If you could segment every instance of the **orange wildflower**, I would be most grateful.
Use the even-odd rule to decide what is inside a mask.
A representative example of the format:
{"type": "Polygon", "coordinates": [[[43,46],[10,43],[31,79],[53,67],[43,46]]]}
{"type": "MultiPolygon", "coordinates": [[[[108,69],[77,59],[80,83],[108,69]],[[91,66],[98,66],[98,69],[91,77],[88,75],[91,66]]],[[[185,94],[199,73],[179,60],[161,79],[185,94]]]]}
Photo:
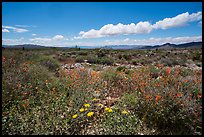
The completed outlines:
{"type": "Polygon", "coordinates": [[[184,83],[187,83],[189,81],[186,79],[185,78],[184,83]]]}
{"type": "Polygon", "coordinates": [[[146,100],[151,100],[151,96],[150,95],[146,95],[146,100]]]}
{"type": "Polygon", "coordinates": [[[22,108],[23,106],[25,109],[26,105],[27,104],[22,104],[22,108]]]}
{"type": "Polygon", "coordinates": [[[177,97],[181,97],[183,95],[181,93],[177,93],[176,95],[177,97]]]}
{"type": "Polygon", "coordinates": [[[166,70],[167,75],[169,75],[171,71],[170,67],[167,67],[166,70]]]}
{"type": "Polygon", "coordinates": [[[161,98],[161,96],[159,95],[156,96],[156,101],[159,101],[161,98]]]}
{"type": "Polygon", "coordinates": [[[197,96],[198,98],[202,98],[202,94],[198,94],[197,96]]]}
{"type": "Polygon", "coordinates": [[[160,68],[164,67],[164,65],[162,64],[158,64],[157,67],[160,68]]]}

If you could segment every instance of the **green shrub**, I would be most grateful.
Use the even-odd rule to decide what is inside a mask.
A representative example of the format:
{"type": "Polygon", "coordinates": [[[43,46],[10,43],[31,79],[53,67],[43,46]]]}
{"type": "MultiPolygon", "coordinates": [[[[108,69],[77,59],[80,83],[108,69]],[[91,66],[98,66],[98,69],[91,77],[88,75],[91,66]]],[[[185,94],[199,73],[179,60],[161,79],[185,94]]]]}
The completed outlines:
{"type": "Polygon", "coordinates": [[[87,58],[88,62],[87,60],[88,63],[97,64],[99,63],[98,58],[94,56],[88,56],[87,58]]]}
{"type": "Polygon", "coordinates": [[[195,52],[193,55],[192,60],[195,61],[195,60],[202,61],[202,53],[198,52],[195,52]]]}
{"type": "Polygon", "coordinates": [[[59,62],[51,57],[49,56],[43,56],[41,57],[40,57],[39,61],[41,65],[42,65],[48,68],[49,70],[54,71],[58,68],[59,68],[59,62]]]}
{"type": "Polygon", "coordinates": [[[77,55],[87,56],[88,54],[88,52],[86,51],[81,51],[77,52],[79,54],[77,55]]]}
{"type": "Polygon", "coordinates": [[[123,54],[123,58],[127,60],[130,60],[131,59],[131,55],[127,54],[123,54]]]}
{"type": "Polygon", "coordinates": [[[100,58],[99,59],[99,64],[102,64],[105,65],[103,64],[108,65],[113,65],[114,61],[112,58],[104,57],[100,58]]]}
{"type": "Polygon", "coordinates": [[[125,71],[126,69],[126,67],[124,66],[119,66],[119,68],[118,66],[116,70],[119,71],[125,71]]]}
{"type": "Polygon", "coordinates": [[[138,65],[138,61],[137,60],[133,60],[132,63],[134,65],[138,65]]]}
{"type": "Polygon", "coordinates": [[[82,56],[78,56],[75,60],[75,62],[81,63],[84,62],[84,58],[86,58],[82,56]]]}

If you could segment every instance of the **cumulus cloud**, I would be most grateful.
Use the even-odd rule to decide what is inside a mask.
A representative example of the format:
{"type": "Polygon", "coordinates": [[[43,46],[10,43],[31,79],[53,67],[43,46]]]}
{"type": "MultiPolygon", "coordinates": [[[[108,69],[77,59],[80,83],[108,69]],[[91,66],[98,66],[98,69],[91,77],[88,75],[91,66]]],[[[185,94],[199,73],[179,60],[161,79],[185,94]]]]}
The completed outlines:
{"type": "Polygon", "coordinates": [[[32,34],[32,36],[36,36],[38,34],[32,34]]]}
{"type": "Polygon", "coordinates": [[[176,27],[185,26],[187,23],[195,21],[198,21],[202,19],[202,12],[199,12],[190,14],[187,12],[185,13],[183,13],[176,16],[172,18],[166,18],[160,21],[156,22],[153,26],[154,29],[167,29],[176,27]]]}
{"type": "Polygon", "coordinates": [[[61,35],[57,35],[52,38],[54,40],[61,40],[65,37],[61,35]]]}
{"type": "Polygon", "coordinates": [[[92,29],[86,32],[82,31],[78,34],[80,35],[79,37],[75,37],[75,39],[90,38],[98,38],[108,36],[113,36],[123,34],[123,35],[134,34],[139,34],[150,33],[152,31],[152,27],[150,23],[146,21],[147,22],[140,22],[136,24],[133,23],[125,25],[120,23],[116,24],[118,25],[109,24],[105,25],[99,30],[92,29]]]}
{"type": "Polygon", "coordinates": [[[155,23],[156,24],[151,24],[150,22],[146,21],[140,21],[139,23],[135,24],[133,23],[125,25],[120,23],[116,24],[118,25],[109,24],[105,25],[101,28],[98,30],[92,29],[86,32],[85,31],[81,31],[77,37],[74,37],[74,39],[93,38],[97,38],[111,36],[120,35],[139,34],[146,34],[151,32],[152,30],[157,29],[168,29],[187,25],[187,23],[195,21],[199,21],[202,20],[202,12],[199,12],[190,14],[187,12],[185,13],[183,13],[171,18],[166,18],[155,23]]]}
{"type": "Polygon", "coordinates": [[[9,30],[7,29],[2,29],[2,32],[9,32],[9,30]]]}
{"type": "Polygon", "coordinates": [[[29,31],[26,29],[20,28],[9,26],[2,26],[3,29],[6,29],[11,30],[15,32],[20,33],[21,33],[29,31]]]}

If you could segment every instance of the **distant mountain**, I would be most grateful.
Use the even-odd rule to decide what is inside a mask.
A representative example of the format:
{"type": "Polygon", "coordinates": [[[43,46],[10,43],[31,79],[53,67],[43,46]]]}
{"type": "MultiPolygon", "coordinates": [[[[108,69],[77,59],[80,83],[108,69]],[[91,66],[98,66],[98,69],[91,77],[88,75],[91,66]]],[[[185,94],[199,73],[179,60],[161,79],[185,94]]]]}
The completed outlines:
{"type": "Polygon", "coordinates": [[[189,43],[179,44],[175,45],[177,44],[173,44],[167,43],[162,45],[148,46],[141,47],[140,49],[166,49],[181,48],[201,48],[202,46],[202,42],[191,42],[189,43]]]}
{"type": "Polygon", "coordinates": [[[202,47],[202,42],[189,42],[191,43],[186,43],[177,45],[177,48],[188,48],[186,47],[198,48],[202,47]]]}
{"type": "Polygon", "coordinates": [[[176,45],[174,44],[167,43],[162,45],[149,46],[145,46],[140,48],[141,49],[169,49],[176,48],[176,45]]]}
{"type": "Polygon", "coordinates": [[[138,49],[144,46],[145,45],[108,45],[100,48],[107,49],[138,49]]]}
{"type": "Polygon", "coordinates": [[[2,47],[9,48],[24,48],[22,47],[27,48],[32,48],[30,49],[39,48],[46,48],[46,46],[37,45],[31,44],[24,44],[20,45],[2,45],[2,47]]]}
{"type": "Polygon", "coordinates": [[[110,49],[142,49],[140,50],[146,49],[144,50],[149,49],[166,49],[181,48],[197,48],[202,47],[202,42],[191,42],[189,43],[179,44],[175,45],[177,44],[166,43],[162,45],[153,45],[155,46],[147,45],[108,45],[101,48],[110,49]]]}
{"type": "MultiPolygon", "coordinates": [[[[201,48],[202,46],[202,42],[190,42],[188,43],[178,44],[174,44],[168,43],[161,45],[153,45],[155,46],[147,45],[109,45],[101,47],[99,46],[77,46],[83,49],[93,49],[97,48],[110,49],[136,49],[140,50],[153,49],[165,49],[182,48],[201,48]]],[[[24,46],[25,50],[27,48],[31,49],[40,48],[54,48],[50,46],[35,45],[33,44],[23,44],[21,45],[2,45],[2,47],[9,48],[23,48],[24,46]]],[[[75,46],[70,47],[70,46],[68,47],[55,47],[57,48],[64,49],[71,48],[75,48],[75,46]]]]}

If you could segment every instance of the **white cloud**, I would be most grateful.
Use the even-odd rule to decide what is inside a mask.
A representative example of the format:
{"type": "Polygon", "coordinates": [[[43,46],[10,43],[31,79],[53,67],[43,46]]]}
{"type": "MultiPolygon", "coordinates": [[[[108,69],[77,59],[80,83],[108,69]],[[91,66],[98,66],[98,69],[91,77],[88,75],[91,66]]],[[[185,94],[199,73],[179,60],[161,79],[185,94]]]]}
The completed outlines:
{"type": "Polygon", "coordinates": [[[22,44],[22,41],[25,39],[22,37],[18,39],[2,39],[2,43],[6,45],[13,45],[18,44],[22,44]]]}
{"type": "Polygon", "coordinates": [[[7,29],[2,29],[2,32],[9,32],[9,30],[7,29]]]}
{"type": "Polygon", "coordinates": [[[147,21],[144,22],[140,21],[139,23],[135,24],[133,23],[125,25],[124,24],[118,23],[117,25],[109,24],[105,25],[101,28],[98,30],[92,29],[86,32],[84,31],[80,31],[79,36],[75,37],[74,38],[74,39],[93,38],[97,38],[111,36],[120,35],[139,34],[146,34],[151,32],[152,30],[157,29],[166,29],[183,26],[187,25],[187,23],[195,21],[198,21],[202,19],[202,12],[199,12],[190,14],[187,12],[185,13],[183,13],[171,18],[166,18],[162,20],[155,23],[156,24],[151,24],[147,21]]]}
{"type": "Polygon", "coordinates": [[[14,32],[20,33],[27,32],[29,30],[20,28],[16,28],[15,27],[14,32]]]}
{"type": "Polygon", "coordinates": [[[186,36],[184,37],[173,37],[157,38],[152,38],[154,37],[147,39],[131,39],[127,38],[123,40],[119,40],[107,41],[104,42],[106,46],[107,45],[155,45],[159,44],[158,45],[167,43],[178,44],[192,42],[197,42],[202,41],[202,36],[186,36]]]}
{"type": "Polygon", "coordinates": [[[54,45],[59,44],[64,40],[64,36],[60,35],[56,35],[56,36],[49,38],[39,38],[41,37],[33,38],[29,39],[29,41],[33,42],[35,44],[41,44],[46,46],[50,46],[54,45]]]}
{"type": "Polygon", "coordinates": [[[202,41],[202,36],[185,36],[181,37],[168,37],[162,38],[156,37],[158,38],[153,37],[146,39],[132,39],[128,38],[122,39],[106,40],[102,41],[73,41],[69,41],[61,40],[63,41],[54,40],[52,36],[52,38],[37,38],[29,39],[29,41],[27,41],[22,37],[18,39],[2,39],[3,44],[7,45],[22,44],[28,43],[33,44],[37,44],[47,46],[57,46],[61,47],[66,46],[72,46],[76,45],[81,46],[97,46],[114,45],[158,45],[166,43],[178,44],[190,42],[195,42],[202,41]]]}
{"type": "Polygon", "coordinates": [[[2,26],[3,29],[8,29],[13,31],[19,33],[27,32],[29,30],[26,29],[18,28],[10,26],[2,26]]]}
{"type": "Polygon", "coordinates": [[[202,21],[203,20],[199,21],[198,25],[201,27],[202,27],[202,21]]]}
{"type": "Polygon", "coordinates": [[[130,40],[131,39],[127,38],[122,41],[126,42],[130,40]]]}
{"type": "Polygon", "coordinates": [[[32,36],[36,36],[38,34],[32,34],[32,36]]]}
{"type": "Polygon", "coordinates": [[[65,37],[61,35],[57,35],[52,38],[54,40],[61,40],[65,37]]]}
{"type": "Polygon", "coordinates": [[[2,28],[9,29],[14,29],[16,27],[8,26],[2,26],[2,28]]]}
{"type": "Polygon", "coordinates": [[[183,26],[187,25],[187,23],[195,21],[198,21],[202,19],[202,12],[199,12],[190,14],[187,12],[185,13],[183,13],[176,16],[172,18],[166,18],[160,21],[156,22],[153,26],[154,29],[167,29],[177,27],[183,26]]]}
{"type": "Polygon", "coordinates": [[[53,40],[50,38],[32,38],[34,39],[29,39],[30,41],[43,42],[47,42],[53,40]]]}
{"type": "Polygon", "coordinates": [[[16,27],[25,28],[29,27],[31,26],[25,25],[15,25],[16,27]]]}
{"type": "Polygon", "coordinates": [[[120,23],[116,24],[118,25],[109,24],[105,25],[99,30],[92,29],[86,32],[82,31],[78,34],[81,36],[77,37],[73,37],[76,39],[89,38],[97,38],[109,36],[113,36],[123,34],[123,35],[134,34],[139,34],[150,33],[152,31],[152,27],[150,23],[146,21],[147,22],[140,22],[136,24],[132,23],[127,25],[124,25],[120,23]]]}

